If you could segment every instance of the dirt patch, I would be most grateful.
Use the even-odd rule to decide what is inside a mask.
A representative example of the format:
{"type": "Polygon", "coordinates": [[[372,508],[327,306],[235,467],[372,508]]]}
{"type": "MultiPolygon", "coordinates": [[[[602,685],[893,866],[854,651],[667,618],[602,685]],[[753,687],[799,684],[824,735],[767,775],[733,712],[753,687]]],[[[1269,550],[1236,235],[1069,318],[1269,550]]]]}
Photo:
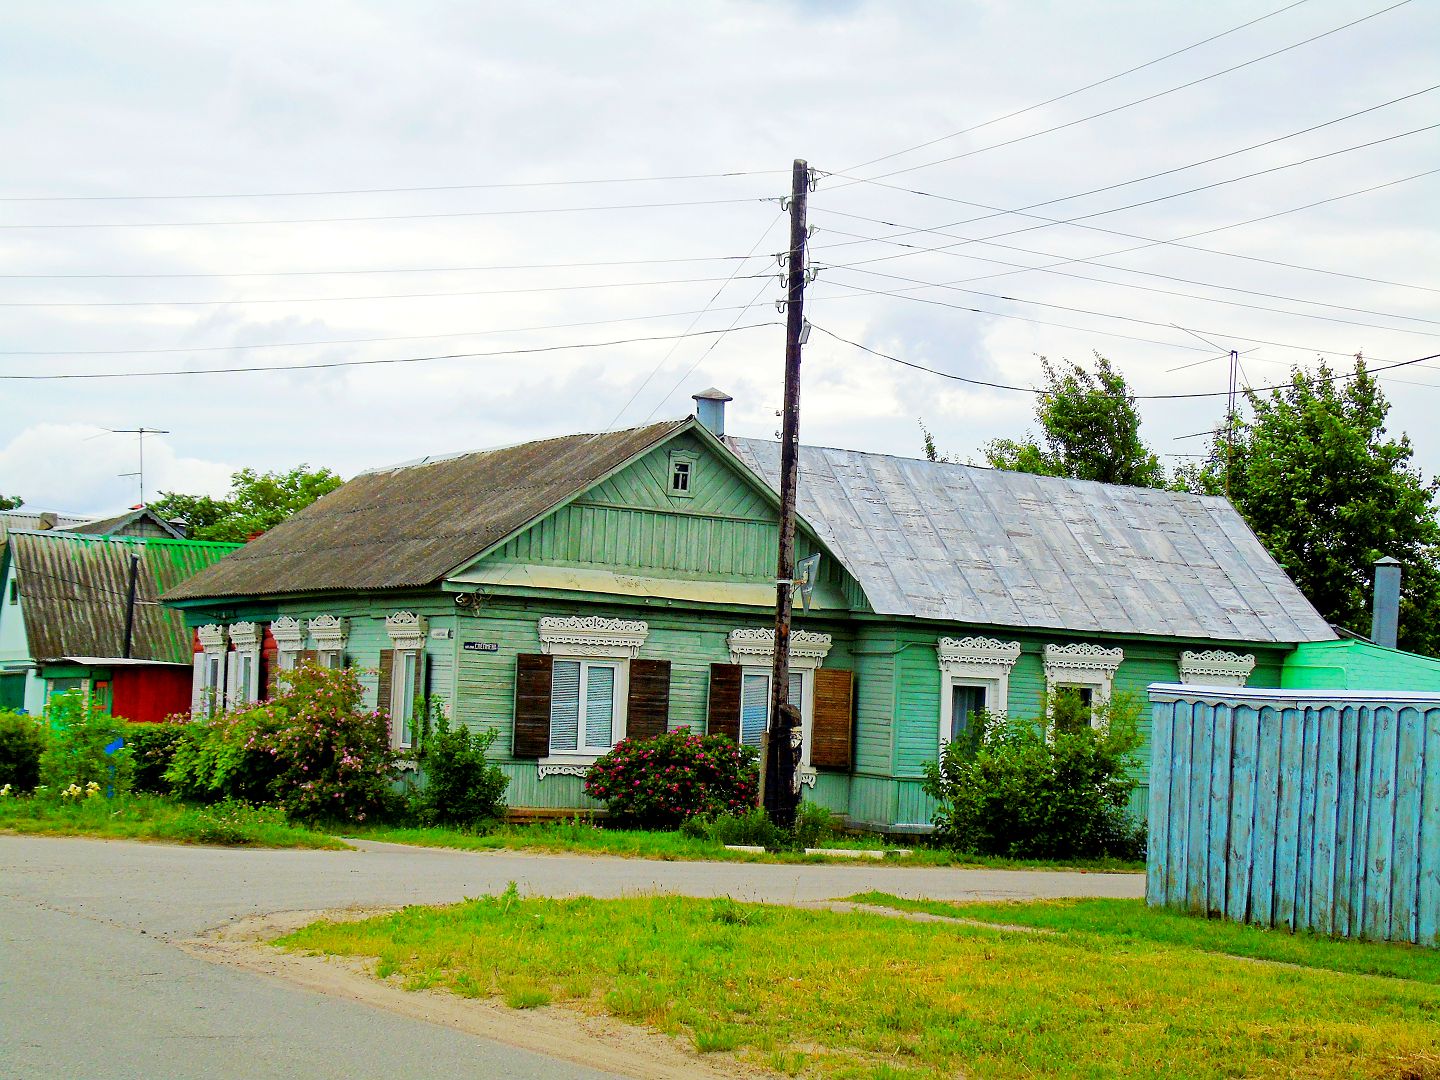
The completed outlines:
{"type": "Polygon", "coordinates": [[[746,1065],[727,1055],[700,1055],[682,1040],[612,1019],[554,1005],[522,1010],[511,1009],[496,1001],[459,997],[441,990],[410,991],[376,977],[370,962],[349,958],[304,955],[275,948],[269,941],[320,919],[333,921],[356,920],[399,910],[395,908],[348,908],[246,917],[176,945],[195,957],[275,978],[312,991],[359,1002],[405,1016],[610,1073],[642,1080],[682,1077],[700,1080],[747,1080],[775,1075],[746,1065]]]}

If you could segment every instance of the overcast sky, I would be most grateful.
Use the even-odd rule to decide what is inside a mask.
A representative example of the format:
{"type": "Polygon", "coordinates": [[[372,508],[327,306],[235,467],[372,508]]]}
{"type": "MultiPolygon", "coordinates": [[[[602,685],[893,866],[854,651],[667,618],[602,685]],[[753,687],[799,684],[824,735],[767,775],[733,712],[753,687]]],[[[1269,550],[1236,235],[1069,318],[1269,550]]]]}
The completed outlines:
{"type": "MultiPolygon", "coordinates": [[[[1233,347],[1252,386],[1283,379],[1289,365],[1362,352],[1379,365],[1440,353],[1440,173],[1438,137],[1440,96],[1440,3],[1384,0],[1234,2],[668,3],[61,3],[15,0],[0,15],[0,375],[47,375],[263,367],[271,370],[205,375],[0,382],[0,489],[35,508],[98,514],[136,503],[136,438],[106,429],[167,428],[146,442],[147,489],[222,493],[232,470],[328,465],[346,476],[380,463],[688,414],[691,394],[713,384],[732,394],[731,433],[767,437],[778,427],[783,345],[775,255],[786,243],[779,203],[796,156],[824,173],[811,200],[813,284],[806,312],[815,325],[894,357],[975,379],[1033,387],[1042,356],[1083,360],[1102,350],[1143,394],[1224,393],[1233,347]],[[325,368],[313,365],[475,353],[503,354],[325,368]]],[[[1033,396],[951,382],[860,351],[815,330],[804,355],[803,441],[918,457],[922,417],[945,453],[971,459],[989,439],[1032,429],[1033,396]]],[[[1427,475],[1440,469],[1440,361],[1386,376],[1393,430],[1409,432],[1427,475]]],[[[1142,402],[1146,436],[1160,453],[1196,453],[1224,405],[1212,397],[1142,402]]]]}

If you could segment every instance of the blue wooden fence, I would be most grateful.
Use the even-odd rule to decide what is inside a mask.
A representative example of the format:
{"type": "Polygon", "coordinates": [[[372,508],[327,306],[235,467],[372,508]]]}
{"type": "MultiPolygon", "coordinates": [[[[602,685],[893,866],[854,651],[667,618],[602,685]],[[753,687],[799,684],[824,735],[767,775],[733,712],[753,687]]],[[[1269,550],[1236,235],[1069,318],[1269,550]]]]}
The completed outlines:
{"type": "Polygon", "coordinates": [[[1440,695],[1346,691],[1295,691],[1156,685],[1149,688],[1154,712],[1150,782],[1147,902],[1264,925],[1309,930],[1337,936],[1408,941],[1435,947],[1440,916],[1440,695]]]}

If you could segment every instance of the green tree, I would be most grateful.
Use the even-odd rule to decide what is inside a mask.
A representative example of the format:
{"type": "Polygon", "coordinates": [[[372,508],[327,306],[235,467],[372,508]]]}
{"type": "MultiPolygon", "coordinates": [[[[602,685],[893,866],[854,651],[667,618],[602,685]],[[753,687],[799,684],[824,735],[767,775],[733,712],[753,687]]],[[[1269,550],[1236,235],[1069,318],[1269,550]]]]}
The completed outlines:
{"type": "Polygon", "coordinates": [[[1037,399],[1036,416],[1041,428],[1041,438],[992,440],[983,450],[989,466],[1000,469],[1144,487],[1166,487],[1165,472],[1157,456],[1140,437],[1140,414],[1123,375],[1114,369],[1109,360],[1097,353],[1094,372],[1070,361],[1059,367],[1042,358],[1046,387],[1037,399]]]}
{"type": "Polygon", "coordinates": [[[1234,417],[1231,434],[1219,431],[1206,460],[1186,478],[1192,491],[1228,495],[1253,530],[1321,614],[1331,622],[1363,633],[1369,628],[1372,567],[1377,557],[1392,555],[1404,565],[1399,645],[1417,652],[1440,655],[1440,530],[1436,499],[1440,481],[1426,480],[1412,462],[1413,452],[1408,436],[1388,437],[1385,424],[1390,404],[1359,356],[1352,375],[1338,375],[1323,363],[1312,373],[1295,368],[1288,384],[1267,394],[1245,391],[1250,418],[1234,417]]]}
{"type": "Polygon", "coordinates": [[[225,499],[165,492],[149,507],[164,518],[185,520],[192,539],[233,542],[243,542],[271,528],[340,486],[344,481],[327,467],[313,470],[304,463],[286,472],[259,473],[247,467],[233,474],[230,493],[225,499]]]}
{"type": "Polygon", "coordinates": [[[5,511],[17,509],[24,504],[23,498],[0,495],[0,511],[5,511]]]}

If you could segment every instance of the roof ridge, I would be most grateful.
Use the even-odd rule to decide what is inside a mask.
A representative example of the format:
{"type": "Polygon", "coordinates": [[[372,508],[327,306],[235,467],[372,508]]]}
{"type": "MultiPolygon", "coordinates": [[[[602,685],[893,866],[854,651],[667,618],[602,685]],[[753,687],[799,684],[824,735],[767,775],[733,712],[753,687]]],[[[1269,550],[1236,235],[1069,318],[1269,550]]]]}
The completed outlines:
{"type": "Polygon", "coordinates": [[[577,432],[524,440],[488,447],[436,455],[429,455],[390,465],[375,466],[355,474],[356,477],[397,471],[402,469],[415,468],[452,461],[465,457],[484,455],[529,446],[537,446],[562,440],[595,439],[612,436],[619,436],[653,428],[683,425],[690,417],[677,420],[670,420],[599,432],[577,432]]]}

